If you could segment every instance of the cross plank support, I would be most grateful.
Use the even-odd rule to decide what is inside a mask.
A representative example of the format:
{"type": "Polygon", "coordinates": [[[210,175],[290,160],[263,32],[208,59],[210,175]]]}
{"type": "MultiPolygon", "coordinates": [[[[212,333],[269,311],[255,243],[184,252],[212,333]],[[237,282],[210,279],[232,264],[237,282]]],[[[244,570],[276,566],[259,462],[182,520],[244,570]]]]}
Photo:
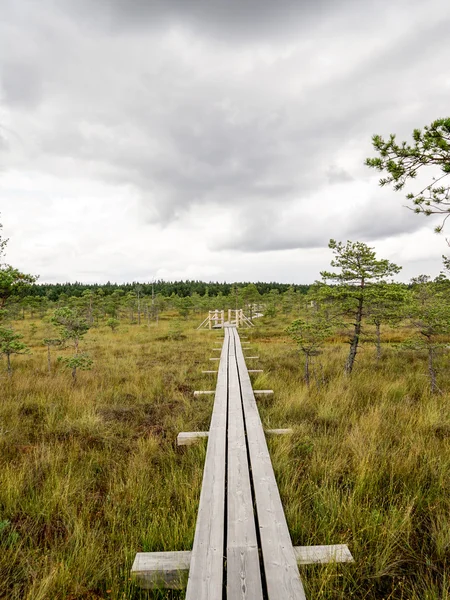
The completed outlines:
{"type": "MultiPolygon", "coordinates": [[[[191,445],[195,443],[200,439],[206,438],[210,435],[208,431],[200,431],[198,432],[180,432],[177,437],[177,446],[184,446],[191,445]]],[[[282,429],[266,429],[265,433],[269,435],[288,435],[293,434],[293,429],[289,428],[282,429]]]]}
{"type": "MultiPolygon", "coordinates": [[[[192,551],[174,551],[172,552],[145,552],[137,553],[131,571],[132,576],[138,585],[145,589],[185,589],[188,577],[192,551]]],[[[294,546],[294,552],[298,565],[337,563],[348,563],[354,560],[348,546],[344,544],[336,545],[300,546],[294,546]]]]}

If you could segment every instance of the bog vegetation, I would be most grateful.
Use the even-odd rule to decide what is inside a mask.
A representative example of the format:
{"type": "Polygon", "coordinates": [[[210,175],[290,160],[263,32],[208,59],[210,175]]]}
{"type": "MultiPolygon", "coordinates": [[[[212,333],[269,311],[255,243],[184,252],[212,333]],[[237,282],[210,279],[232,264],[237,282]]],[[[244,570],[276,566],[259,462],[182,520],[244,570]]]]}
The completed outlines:
{"type": "Polygon", "coordinates": [[[274,388],[275,398],[259,402],[262,419],[267,428],[293,427],[294,435],[268,441],[294,545],[348,543],[356,563],[300,568],[308,598],[345,598],[433,600],[449,598],[450,522],[450,416],[449,405],[450,283],[445,274],[433,281],[422,275],[406,286],[389,280],[400,268],[379,258],[365,244],[330,242],[335,270],[307,289],[268,289],[261,293],[255,285],[231,286],[228,294],[202,295],[195,291],[186,296],[145,293],[146,289],[85,289],[81,294],[36,295],[32,282],[20,279],[7,288],[0,332],[2,398],[0,412],[0,597],[16,600],[183,598],[183,592],[145,592],[136,588],[128,575],[136,551],[186,550],[192,547],[206,445],[176,449],[177,432],[208,429],[213,398],[192,396],[195,389],[211,389],[213,375],[203,374],[217,332],[196,330],[206,309],[243,306],[265,314],[248,333],[261,359],[264,374],[253,375],[255,388],[274,388]]]}

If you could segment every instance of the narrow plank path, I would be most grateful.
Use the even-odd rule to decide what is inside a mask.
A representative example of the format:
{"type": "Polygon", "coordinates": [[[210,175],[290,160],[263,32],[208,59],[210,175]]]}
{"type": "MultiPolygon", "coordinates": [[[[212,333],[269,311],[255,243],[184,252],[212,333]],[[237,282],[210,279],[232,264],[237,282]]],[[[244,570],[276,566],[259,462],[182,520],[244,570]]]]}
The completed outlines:
{"type": "Polygon", "coordinates": [[[256,600],[301,600],[305,598],[294,551],[288,529],[251,383],[238,333],[235,328],[226,327],[220,360],[214,406],[208,441],[206,460],[186,595],[187,600],[217,600],[223,597],[229,600],[247,599],[256,600]]]}
{"type": "Polygon", "coordinates": [[[229,330],[225,328],[225,334],[219,366],[213,411],[211,420],[201,493],[193,547],[191,558],[186,596],[186,600],[220,600],[222,593],[224,562],[224,539],[226,460],[226,451],[228,388],[228,372],[230,339],[229,330]]]}
{"type": "MultiPolygon", "coordinates": [[[[184,587],[188,573],[186,600],[306,600],[297,564],[325,563],[330,561],[349,562],[353,559],[346,545],[302,547],[293,547],[254,394],[270,394],[273,390],[253,390],[237,328],[225,326],[217,377],[216,391],[197,391],[195,395],[214,393],[215,398],[209,432],[194,432],[181,434],[184,445],[199,437],[207,437],[208,442],[193,547],[191,552],[137,553],[131,572],[144,587],[184,587]]],[[[291,430],[269,430],[273,433],[286,433],[291,430]]]]}

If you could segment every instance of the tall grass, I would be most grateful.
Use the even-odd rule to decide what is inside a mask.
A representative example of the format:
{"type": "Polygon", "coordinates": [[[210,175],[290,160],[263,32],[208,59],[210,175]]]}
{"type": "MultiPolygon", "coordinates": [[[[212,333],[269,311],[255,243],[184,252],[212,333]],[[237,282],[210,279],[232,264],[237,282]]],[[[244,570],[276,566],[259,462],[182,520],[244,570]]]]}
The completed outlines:
{"type": "MultiPolygon", "coordinates": [[[[33,335],[27,321],[19,326],[34,350],[30,356],[13,357],[14,374],[10,381],[3,372],[0,408],[0,597],[10,600],[183,598],[183,592],[144,592],[133,586],[129,572],[136,551],[185,550],[192,546],[205,454],[205,443],[178,450],[175,443],[177,432],[208,429],[213,397],[193,397],[193,390],[214,388],[214,376],[200,373],[211,366],[208,360],[217,332],[196,332],[191,321],[182,323],[184,339],[167,338],[171,321],[161,321],[158,327],[121,326],[116,333],[100,326],[86,335],[85,348],[95,360],[93,370],[79,373],[78,384],[72,385],[70,373],[54,360],[52,374],[47,373],[46,348],[38,342],[47,335],[43,322],[33,335]]],[[[377,365],[372,347],[361,350],[352,377],[342,375],[347,348],[337,337],[317,359],[310,389],[303,384],[301,357],[283,332],[283,324],[262,324],[247,334],[265,373],[252,376],[255,388],[273,388],[275,398],[258,400],[265,427],[293,427],[294,435],[269,439],[271,455],[294,545],[347,543],[356,561],[352,564],[300,567],[308,598],[338,598],[432,600],[449,599],[450,529],[450,418],[448,385],[441,375],[442,395],[430,395],[423,358],[387,348],[377,365]]]]}

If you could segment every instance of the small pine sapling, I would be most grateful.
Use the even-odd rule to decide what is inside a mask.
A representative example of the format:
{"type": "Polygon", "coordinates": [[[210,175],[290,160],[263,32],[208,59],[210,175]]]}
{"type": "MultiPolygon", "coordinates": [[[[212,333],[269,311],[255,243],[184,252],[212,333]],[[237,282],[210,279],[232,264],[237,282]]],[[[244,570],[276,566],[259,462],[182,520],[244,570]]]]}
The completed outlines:
{"type": "Polygon", "coordinates": [[[67,307],[63,307],[56,310],[50,321],[61,331],[61,340],[70,341],[73,343],[76,355],[79,351],[79,343],[89,329],[90,327],[83,317],[81,317],[75,309],[71,309],[67,307]]]}
{"type": "Polygon", "coordinates": [[[76,383],[77,377],[77,369],[86,370],[90,369],[93,363],[92,359],[85,353],[79,353],[79,345],[80,341],[90,328],[89,324],[81,317],[75,309],[65,307],[56,310],[51,320],[53,324],[57,326],[61,334],[62,341],[70,341],[74,344],[75,354],[73,357],[58,357],[58,360],[72,370],[72,374],[73,382],[76,383]]]}
{"type": "Polygon", "coordinates": [[[319,348],[323,345],[325,341],[331,334],[333,330],[333,326],[322,316],[316,315],[308,320],[299,318],[292,322],[286,331],[297,344],[304,357],[305,362],[304,369],[304,379],[307,386],[310,384],[310,369],[311,359],[320,353],[319,348]]]}
{"type": "Polygon", "coordinates": [[[65,367],[71,370],[72,378],[74,385],[77,380],[77,370],[90,370],[93,364],[93,360],[85,353],[80,353],[70,357],[58,357],[58,361],[64,364],[65,367]]]}
{"type": "Polygon", "coordinates": [[[106,321],[106,325],[110,327],[112,332],[114,333],[117,329],[120,324],[120,320],[114,318],[110,318],[106,321]]]}
{"type": "Polygon", "coordinates": [[[58,338],[46,338],[42,341],[47,347],[47,356],[48,372],[51,373],[51,347],[54,346],[58,346],[62,345],[62,340],[58,338]]]}
{"type": "Polygon", "coordinates": [[[375,337],[374,341],[376,349],[376,358],[378,362],[381,358],[381,326],[387,324],[391,326],[397,325],[406,316],[406,307],[408,304],[408,290],[403,284],[381,282],[374,285],[369,291],[367,299],[367,321],[375,326],[375,337]]]}
{"type": "Polygon", "coordinates": [[[18,355],[30,353],[30,350],[24,343],[20,341],[23,337],[23,335],[16,333],[11,329],[3,327],[0,327],[0,354],[5,355],[7,359],[7,367],[8,377],[12,377],[11,355],[16,354],[18,355]]]}
{"type": "Polygon", "coordinates": [[[411,316],[411,323],[416,333],[402,344],[403,347],[426,352],[427,358],[428,375],[430,384],[431,393],[434,394],[440,391],[438,385],[437,380],[438,370],[436,362],[437,356],[448,349],[448,344],[444,338],[450,334],[450,307],[442,293],[435,293],[435,286],[430,283],[425,283],[422,288],[421,293],[417,293],[410,310],[411,316]],[[424,299],[424,289],[428,294],[427,300],[424,299]]]}

